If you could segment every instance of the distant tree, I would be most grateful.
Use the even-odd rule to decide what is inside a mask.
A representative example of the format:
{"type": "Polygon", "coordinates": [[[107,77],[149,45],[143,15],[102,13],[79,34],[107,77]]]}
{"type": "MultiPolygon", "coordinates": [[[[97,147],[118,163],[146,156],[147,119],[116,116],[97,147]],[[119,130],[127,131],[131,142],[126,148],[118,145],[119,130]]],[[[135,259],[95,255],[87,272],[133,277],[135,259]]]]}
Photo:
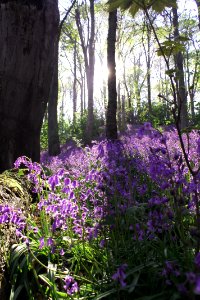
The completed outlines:
{"type": "Polygon", "coordinates": [[[34,161],[40,161],[40,134],[42,123],[48,100],[51,86],[54,66],[54,60],[57,47],[59,24],[58,0],[32,0],[28,1],[18,0],[19,1],[0,0],[0,26],[1,30],[0,41],[0,139],[0,171],[13,167],[13,164],[17,157],[24,155],[30,157],[34,161]]]}
{"type": "Polygon", "coordinates": [[[107,48],[107,61],[109,73],[108,78],[108,102],[106,118],[106,137],[109,139],[117,139],[117,122],[116,118],[117,106],[117,101],[116,80],[116,72],[115,51],[116,36],[117,24],[117,10],[115,10],[109,13],[108,29],[107,48]]]}
{"type": "MultiPolygon", "coordinates": [[[[89,0],[89,13],[87,17],[88,19],[88,23],[86,36],[88,37],[88,41],[86,37],[85,39],[84,30],[81,21],[81,15],[80,8],[78,7],[75,14],[76,22],[81,43],[82,50],[83,52],[87,83],[88,99],[88,110],[87,123],[85,141],[86,143],[90,143],[92,139],[93,132],[94,114],[94,76],[95,54],[95,19],[94,0],[89,0]]],[[[87,6],[87,3],[85,3],[85,6],[87,6]]]]}
{"type": "MultiPolygon", "coordinates": [[[[187,100],[187,95],[185,82],[184,77],[183,55],[182,51],[178,51],[174,56],[175,61],[176,73],[177,96],[178,106],[180,117],[180,128],[184,128],[188,126],[188,121],[187,100]]],[[[176,42],[180,40],[179,27],[178,15],[176,6],[172,8],[173,16],[174,37],[174,41],[176,42]]]]}
{"type": "Polygon", "coordinates": [[[60,22],[58,35],[56,44],[57,46],[54,57],[54,68],[49,97],[48,104],[48,149],[49,155],[54,156],[58,155],[60,152],[59,129],[58,131],[58,116],[57,112],[58,96],[58,68],[59,46],[59,42],[63,26],[68,16],[72,9],[75,4],[76,0],[73,0],[69,8],[66,12],[61,22],[60,22]]]}
{"type": "Polygon", "coordinates": [[[58,91],[58,49],[55,53],[54,62],[54,69],[53,76],[51,84],[50,92],[48,102],[48,152],[50,156],[55,156],[59,154],[60,152],[60,144],[58,130],[58,120],[57,111],[58,91]]]}
{"type": "MultiPolygon", "coordinates": [[[[146,79],[147,83],[147,90],[148,106],[148,111],[150,116],[152,112],[152,94],[151,75],[151,71],[153,54],[152,53],[151,47],[152,29],[147,18],[145,18],[144,23],[144,30],[146,34],[147,45],[146,46],[143,40],[143,45],[145,56],[147,71],[146,79]]],[[[152,20],[152,25],[156,17],[155,13],[153,16],[153,14],[150,16],[152,20]]]]}
{"type": "Polygon", "coordinates": [[[200,30],[200,0],[195,0],[196,4],[197,4],[198,12],[198,16],[199,24],[198,25],[200,30]]]}

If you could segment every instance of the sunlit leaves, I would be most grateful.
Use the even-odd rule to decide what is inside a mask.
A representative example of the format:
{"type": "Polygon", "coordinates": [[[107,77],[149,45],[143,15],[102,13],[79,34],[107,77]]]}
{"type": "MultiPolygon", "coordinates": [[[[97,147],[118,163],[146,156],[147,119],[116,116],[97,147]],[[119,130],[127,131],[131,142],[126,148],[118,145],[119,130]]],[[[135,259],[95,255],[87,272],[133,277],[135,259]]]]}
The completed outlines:
{"type": "Polygon", "coordinates": [[[110,11],[120,8],[125,11],[126,10],[128,10],[131,14],[134,17],[139,10],[144,10],[144,11],[149,9],[152,8],[155,12],[160,13],[167,7],[177,7],[177,5],[176,0],[109,0],[107,3],[110,11]]]}
{"type": "Polygon", "coordinates": [[[165,55],[166,57],[170,57],[172,55],[178,54],[180,52],[184,52],[185,50],[185,46],[181,43],[178,41],[163,41],[165,42],[161,43],[161,46],[157,51],[158,56],[162,56],[165,55]]]}
{"type": "Polygon", "coordinates": [[[149,7],[153,7],[151,8],[157,12],[157,13],[161,13],[166,7],[177,7],[176,0],[159,0],[155,1],[151,0],[153,1],[148,1],[150,2],[149,7]]]}

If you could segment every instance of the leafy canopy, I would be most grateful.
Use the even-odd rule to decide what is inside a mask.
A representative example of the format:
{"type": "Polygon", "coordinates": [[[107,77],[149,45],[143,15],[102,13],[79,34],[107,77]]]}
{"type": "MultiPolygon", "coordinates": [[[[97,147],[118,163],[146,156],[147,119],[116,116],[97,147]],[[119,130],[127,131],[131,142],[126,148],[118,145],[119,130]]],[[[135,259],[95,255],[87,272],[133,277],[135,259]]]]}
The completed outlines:
{"type": "Polygon", "coordinates": [[[107,5],[108,3],[109,11],[112,11],[118,8],[120,8],[125,11],[126,10],[128,10],[131,14],[134,17],[139,10],[141,9],[146,11],[147,10],[151,8],[155,11],[155,12],[160,13],[167,7],[177,7],[177,5],[176,0],[108,0],[107,5]]]}

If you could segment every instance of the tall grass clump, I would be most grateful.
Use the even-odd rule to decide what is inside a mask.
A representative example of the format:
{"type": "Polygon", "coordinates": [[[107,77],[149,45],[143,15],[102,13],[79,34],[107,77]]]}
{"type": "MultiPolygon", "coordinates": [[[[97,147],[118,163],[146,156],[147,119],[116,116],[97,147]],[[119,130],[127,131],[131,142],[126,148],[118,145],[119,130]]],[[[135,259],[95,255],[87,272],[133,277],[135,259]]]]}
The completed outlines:
{"type": "MultiPolygon", "coordinates": [[[[14,217],[9,209],[2,206],[0,212],[1,224],[15,222],[18,240],[12,247],[8,259],[11,288],[10,299],[61,299],[149,299],[198,299],[200,292],[200,261],[199,244],[200,240],[199,221],[199,173],[192,174],[188,168],[176,131],[172,127],[162,133],[152,128],[150,123],[146,123],[135,133],[130,131],[115,142],[108,141],[94,142],[91,147],[82,148],[67,144],[63,146],[61,154],[57,157],[50,157],[44,153],[41,158],[42,167],[23,156],[16,161],[15,167],[19,169],[19,174],[25,174],[32,183],[35,199],[26,218],[19,214],[14,217]],[[7,219],[3,218],[6,209],[7,219]]],[[[187,150],[188,159],[194,170],[198,169],[200,150],[200,137],[196,130],[182,137],[187,150]]]]}

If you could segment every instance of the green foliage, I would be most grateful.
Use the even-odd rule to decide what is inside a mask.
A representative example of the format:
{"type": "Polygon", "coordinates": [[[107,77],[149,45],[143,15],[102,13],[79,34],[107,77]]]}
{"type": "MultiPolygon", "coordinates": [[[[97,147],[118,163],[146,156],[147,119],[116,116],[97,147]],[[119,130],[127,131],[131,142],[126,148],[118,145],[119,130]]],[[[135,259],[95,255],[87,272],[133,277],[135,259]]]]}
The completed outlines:
{"type": "MultiPolygon", "coordinates": [[[[66,120],[61,116],[58,123],[59,129],[59,133],[60,143],[62,144],[66,143],[67,140],[72,140],[79,144],[84,144],[85,142],[85,138],[87,122],[87,111],[85,111],[82,117],[79,113],[76,116],[76,121],[74,122],[66,120]]],[[[94,121],[93,134],[92,139],[96,139],[103,133],[103,129],[104,121],[102,116],[99,116],[97,112],[94,112],[94,121]]],[[[40,139],[41,147],[42,150],[46,150],[48,147],[48,124],[47,120],[45,120],[42,127],[40,139]]]]}
{"type": "Polygon", "coordinates": [[[128,10],[131,14],[134,17],[139,10],[141,10],[145,11],[151,8],[155,11],[155,12],[160,13],[167,7],[177,7],[176,0],[109,0],[107,3],[110,11],[120,8],[125,11],[126,10],[128,10]]]}
{"type": "Polygon", "coordinates": [[[157,51],[158,56],[162,56],[163,54],[168,57],[172,56],[170,55],[175,55],[179,53],[180,52],[185,52],[185,48],[184,44],[181,43],[181,41],[163,41],[165,42],[161,43],[161,49],[160,47],[157,51]]]}
{"type": "MultiPolygon", "coordinates": [[[[76,117],[76,121],[74,122],[67,122],[64,120],[60,120],[59,123],[59,132],[61,143],[65,143],[67,139],[68,140],[74,140],[74,141],[79,143],[80,144],[84,144],[85,142],[85,138],[87,122],[87,111],[85,111],[83,115],[77,114],[76,117]]],[[[104,121],[102,117],[97,114],[97,112],[94,112],[94,119],[93,134],[92,139],[97,139],[101,133],[101,127],[104,123],[104,121]]]]}
{"type": "Polygon", "coordinates": [[[45,119],[43,122],[42,128],[41,129],[40,138],[40,142],[41,150],[46,150],[48,147],[48,121],[45,119]]]}
{"type": "Polygon", "coordinates": [[[138,121],[139,123],[143,123],[149,121],[150,121],[155,128],[157,128],[160,126],[173,124],[174,121],[173,120],[172,116],[171,116],[169,107],[167,107],[166,103],[159,102],[157,103],[152,103],[152,108],[151,113],[149,113],[149,109],[147,104],[145,105],[144,103],[142,110],[138,112],[138,121]]]}

